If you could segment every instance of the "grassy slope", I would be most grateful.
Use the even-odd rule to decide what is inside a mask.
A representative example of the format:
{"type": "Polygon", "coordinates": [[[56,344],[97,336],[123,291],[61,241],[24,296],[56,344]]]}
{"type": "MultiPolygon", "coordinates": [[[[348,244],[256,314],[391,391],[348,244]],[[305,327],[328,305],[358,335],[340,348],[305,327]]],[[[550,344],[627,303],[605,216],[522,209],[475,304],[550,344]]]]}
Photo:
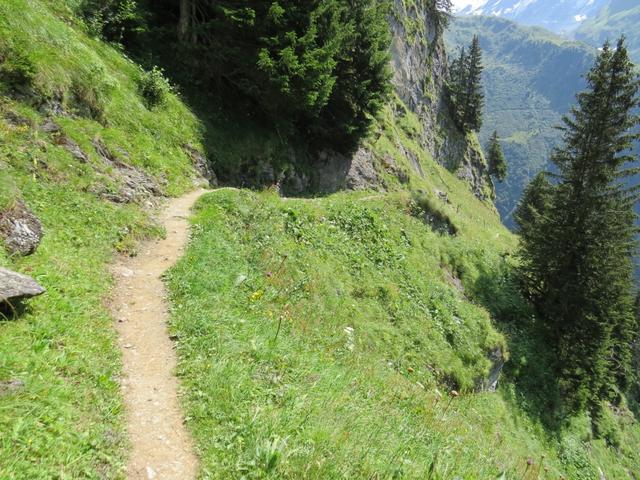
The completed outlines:
{"type": "Polygon", "coordinates": [[[617,452],[601,440],[590,440],[587,419],[579,419],[558,432],[543,427],[545,396],[544,348],[535,337],[535,320],[515,292],[503,257],[515,247],[515,239],[501,226],[492,208],[477,201],[460,181],[425,155],[412,140],[416,125],[412,115],[394,119],[388,110],[371,143],[379,158],[393,158],[399,168],[410,170],[398,147],[400,142],[418,156],[426,177],[412,176],[409,189],[425,191],[429,201],[420,203],[449,217],[460,233],[456,237],[432,231],[416,214],[416,204],[390,177],[385,179],[396,193],[341,193],[317,199],[282,199],[269,191],[261,193],[224,189],[208,195],[199,204],[194,222],[194,239],[185,257],[170,273],[173,307],[172,329],[178,340],[179,372],[187,393],[187,416],[203,459],[202,478],[430,478],[494,478],[505,472],[505,478],[598,478],[599,467],[611,478],[631,478],[626,471],[639,471],[640,432],[621,417],[614,420],[622,447],[617,452]],[[488,370],[487,351],[506,343],[513,356],[498,394],[472,394],[475,379],[488,370]],[[436,198],[435,190],[447,192],[449,203],[436,198]],[[463,393],[456,399],[448,393],[454,387],[463,393]],[[527,458],[533,458],[537,466],[527,468],[527,458]],[[542,457],[549,473],[539,469],[542,457]]]}
{"type": "MultiPolygon", "coordinates": [[[[395,475],[422,479],[438,455],[433,468],[442,478],[485,478],[506,469],[509,478],[535,478],[535,469],[525,469],[526,458],[545,455],[555,479],[562,470],[572,478],[595,478],[597,464],[612,478],[627,478],[621,469],[638,469],[636,428],[620,428],[621,453],[589,440],[578,423],[558,442],[542,426],[535,408],[542,400],[523,392],[521,386],[541,381],[527,365],[541,361],[534,339],[527,338],[528,313],[511,289],[501,254],[514,248],[514,238],[500,226],[492,208],[475,200],[466,187],[419,150],[418,122],[411,114],[394,119],[389,108],[370,140],[383,172],[390,157],[406,173],[413,168],[400,152],[399,142],[417,155],[427,178],[412,176],[407,187],[390,170],[382,175],[393,194],[344,193],[316,200],[281,200],[274,195],[222,190],[201,202],[190,253],[171,275],[174,302],[174,326],[182,356],[181,375],[187,387],[190,421],[203,456],[203,476],[222,478],[254,477],[379,478],[395,475]],[[487,369],[486,349],[507,342],[512,353],[509,379],[498,395],[468,395],[476,376],[487,369]],[[421,205],[436,205],[462,233],[456,238],[435,233],[408,212],[416,209],[403,189],[426,191],[421,205]],[[497,330],[489,316],[522,320],[497,330]],[[463,395],[448,406],[447,387],[462,387],[463,395]],[[449,204],[437,199],[435,189],[448,193],[449,204]],[[456,276],[461,277],[466,293],[458,291],[456,276]],[[446,395],[436,401],[436,386],[446,395]]],[[[47,233],[38,253],[23,260],[0,254],[0,264],[35,276],[50,291],[32,302],[22,318],[0,323],[0,382],[21,380],[25,387],[0,393],[0,478],[112,478],[121,475],[126,450],[118,389],[119,358],[102,298],[110,283],[104,269],[114,250],[130,251],[137,238],[159,233],[139,207],[110,205],[87,192],[97,185],[115,186],[89,144],[98,135],[108,146],[126,148],[134,164],[167,181],[166,192],[175,195],[190,187],[192,171],[179,145],[199,142],[199,126],[193,117],[175,97],[161,111],[147,111],[136,92],[137,67],[116,51],[81,34],[63,1],[9,0],[0,4],[0,53],[15,52],[36,69],[31,88],[37,96],[56,96],[72,111],[96,110],[98,121],[83,116],[54,118],[91,158],[89,164],[78,163],[38,128],[45,118],[27,102],[0,97],[0,202],[7,204],[20,197],[42,218],[47,233]],[[5,120],[11,111],[27,119],[25,126],[14,126],[5,120]]],[[[246,150],[260,151],[257,141],[246,150]]]]}
{"type": "Polygon", "coordinates": [[[503,148],[509,164],[509,173],[505,182],[496,184],[497,204],[501,214],[508,225],[513,225],[512,213],[525,187],[533,176],[542,169],[548,167],[548,159],[551,151],[560,141],[560,132],[554,128],[575,101],[574,94],[584,88],[582,76],[591,66],[595,52],[588,47],[565,39],[540,28],[525,27],[501,18],[472,16],[456,18],[445,34],[450,51],[470,43],[473,35],[478,33],[483,51],[486,104],[485,120],[480,136],[483,146],[496,128],[503,140],[503,148]]]}
{"type": "MultiPolygon", "coordinates": [[[[166,182],[166,193],[172,196],[191,188],[194,172],[180,145],[188,142],[198,145],[199,133],[197,121],[177,98],[171,97],[166,107],[149,112],[136,91],[139,68],[117,51],[83,34],[61,2],[44,2],[36,0],[8,0],[0,3],[0,58],[20,59],[34,71],[29,97],[18,100],[2,93],[9,92],[8,80],[0,81],[0,202],[4,207],[20,197],[41,218],[46,233],[37,253],[27,258],[8,258],[0,248],[0,265],[33,275],[49,292],[29,303],[23,317],[9,321],[0,321],[0,385],[19,379],[25,386],[12,391],[0,388],[0,478],[120,478],[126,450],[118,381],[120,358],[103,300],[111,282],[105,270],[114,250],[131,252],[137,238],[161,234],[138,205],[113,205],[88,192],[96,187],[116,188],[116,182],[95,153],[90,141],[99,136],[110,149],[123,148],[130,154],[130,162],[166,182]],[[78,162],[39,128],[46,118],[31,105],[45,97],[59,98],[68,111],[80,113],[71,117],[54,117],[64,134],[76,141],[91,158],[87,164],[78,162]],[[95,106],[100,122],[80,114],[88,104],[95,106]],[[26,121],[17,127],[6,119],[18,115],[26,121]]],[[[0,61],[0,70],[14,67],[0,61]]]]}

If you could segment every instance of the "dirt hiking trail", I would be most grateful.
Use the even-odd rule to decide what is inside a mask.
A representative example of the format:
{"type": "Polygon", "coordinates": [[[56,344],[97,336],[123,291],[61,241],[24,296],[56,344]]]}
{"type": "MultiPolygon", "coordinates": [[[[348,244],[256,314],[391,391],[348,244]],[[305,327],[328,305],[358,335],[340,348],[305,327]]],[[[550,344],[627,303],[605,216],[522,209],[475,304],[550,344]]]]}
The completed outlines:
{"type": "Polygon", "coordinates": [[[127,470],[127,479],[163,480],[168,479],[190,480],[196,477],[198,464],[192,441],[184,425],[184,417],[178,401],[178,382],[174,374],[176,356],[167,329],[168,310],[165,287],[160,276],[181,257],[188,239],[189,225],[187,219],[193,204],[207,190],[199,189],[179,198],[171,199],[160,215],[160,222],[166,229],[166,239],[141,243],[137,257],[120,259],[113,267],[116,284],[112,296],[111,306],[122,351],[124,365],[122,386],[127,412],[127,426],[131,448],[127,470]]]}

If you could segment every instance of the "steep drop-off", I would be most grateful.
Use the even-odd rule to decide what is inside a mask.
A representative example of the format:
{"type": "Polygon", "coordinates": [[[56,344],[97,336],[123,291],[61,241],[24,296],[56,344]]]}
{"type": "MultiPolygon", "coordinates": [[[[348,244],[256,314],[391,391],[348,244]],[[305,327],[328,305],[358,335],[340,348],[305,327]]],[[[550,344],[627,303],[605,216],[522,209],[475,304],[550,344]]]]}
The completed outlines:
{"type": "Polygon", "coordinates": [[[444,85],[448,75],[448,61],[441,32],[429,7],[429,2],[396,0],[391,22],[393,36],[392,53],[393,82],[399,99],[417,116],[422,126],[419,143],[438,163],[455,172],[468,183],[478,198],[485,200],[492,200],[494,195],[492,183],[488,173],[482,151],[478,146],[475,135],[471,134],[466,135],[456,127],[449,114],[449,105],[444,85]]]}

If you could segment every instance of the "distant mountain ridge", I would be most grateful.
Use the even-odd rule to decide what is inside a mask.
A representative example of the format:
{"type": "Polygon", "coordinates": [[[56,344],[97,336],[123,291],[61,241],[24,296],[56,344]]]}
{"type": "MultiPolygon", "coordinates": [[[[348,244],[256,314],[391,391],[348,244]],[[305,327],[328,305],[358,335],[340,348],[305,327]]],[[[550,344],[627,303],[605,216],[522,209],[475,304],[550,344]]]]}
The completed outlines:
{"type": "Polygon", "coordinates": [[[600,46],[607,39],[613,41],[623,33],[627,38],[627,43],[631,58],[637,63],[640,63],[640,0],[610,0],[598,13],[595,17],[587,19],[575,32],[574,37],[578,40],[583,41],[593,46],[600,46]]]}
{"type": "Polygon", "coordinates": [[[537,172],[548,167],[548,159],[552,150],[560,141],[560,132],[554,128],[575,101],[575,94],[586,86],[582,76],[592,65],[596,50],[584,44],[566,39],[541,28],[521,26],[512,21],[493,16],[464,16],[455,19],[446,33],[446,43],[452,57],[459,46],[469,44],[473,35],[478,34],[483,52],[485,69],[483,79],[485,87],[486,103],[483,127],[479,136],[482,144],[486,145],[490,135],[495,128],[500,136],[509,167],[507,181],[496,184],[497,206],[505,223],[513,227],[512,213],[526,185],[537,172]]]}
{"type": "MultiPolygon", "coordinates": [[[[574,30],[579,27],[581,23],[596,16],[609,2],[609,0],[454,0],[455,10],[458,15],[489,15],[503,17],[528,26],[541,26],[557,33],[566,33],[574,30]]],[[[623,0],[628,2],[633,0],[623,0]]]]}

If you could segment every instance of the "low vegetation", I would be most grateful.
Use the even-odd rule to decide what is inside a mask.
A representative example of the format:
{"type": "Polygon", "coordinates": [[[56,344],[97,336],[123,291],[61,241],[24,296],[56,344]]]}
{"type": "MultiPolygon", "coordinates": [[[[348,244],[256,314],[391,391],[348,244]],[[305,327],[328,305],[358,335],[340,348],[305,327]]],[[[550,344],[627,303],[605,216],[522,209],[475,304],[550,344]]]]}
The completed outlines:
{"type": "MultiPolygon", "coordinates": [[[[372,478],[539,478],[597,478],[600,469],[610,478],[627,478],[640,464],[634,447],[640,435],[628,412],[611,411],[608,420],[618,447],[609,447],[606,440],[593,440],[589,420],[581,416],[560,427],[545,412],[552,385],[545,384],[550,357],[531,312],[519,296],[504,258],[513,247],[513,239],[498,223],[476,226],[453,206],[435,199],[457,224],[465,225],[455,237],[438,231],[412,215],[412,197],[401,194],[340,193],[321,199],[282,199],[269,190],[260,194],[223,188],[201,199],[194,220],[192,246],[169,276],[173,308],[171,327],[181,358],[178,371],[185,389],[188,421],[202,456],[203,478],[372,478]],[[499,349],[510,359],[498,393],[476,393],[479,381],[491,368],[489,354],[499,349]],[[475,229],[489,233],[485,238],[473,236],[475,229]]],[[[443,180],[452,185],[459,181],[440,169],[443,180]]],[[[454,195],[451,201],[477,202],[454,195]]]]}
{"type": "Polygon", "coordinates": [[[105,199],[121,189],[121,179],[96,151],[95,143],[104,145],[126,162],[154,177],[166,195],[176,195],[192,187],[195,175],[189,158],[182,150],[183,143],[199,145],[200,134],[196,120],[176,97],[168,93],[164,107],[150,112],[136,86],[141,70],[118,51],[86,35],[62,3],[33,0],[8,0],[0,3],[0,211],[21,199],[41,219],[45,237],[34,255],[10,258],[0,247],[0,266],[31,275],[47,288],[47,294],[29,303],[19,318],[0,321],[0,478],[121,478],[128,444],[122,425],[123,415],[119,383],[120,361],[113,326],[104,304],[112,284],[106,268],[115,251],[134,255],[138,239],[162,234],[138,203],[116,204],[105,199]],[[73,142],[86,158],[75,156],[66,149],[73,142]]]}

